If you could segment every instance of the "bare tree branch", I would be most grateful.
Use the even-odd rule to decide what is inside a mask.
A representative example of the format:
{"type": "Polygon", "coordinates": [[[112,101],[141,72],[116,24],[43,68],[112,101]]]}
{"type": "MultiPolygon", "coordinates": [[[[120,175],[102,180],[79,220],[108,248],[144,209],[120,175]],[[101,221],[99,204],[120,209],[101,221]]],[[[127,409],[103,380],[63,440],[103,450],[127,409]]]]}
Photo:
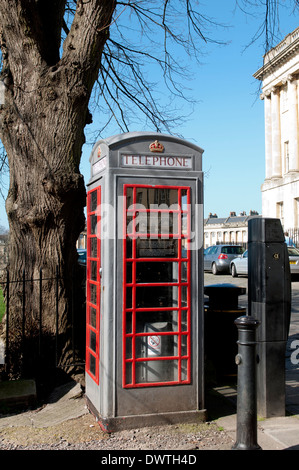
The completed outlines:
{"type": "Polygon", "coordinates": [[[259,40],[263,40],[265,53],[269,51],[274,45],[282,39],[280,32],[280,13],[281,9],[286,8],[293,13],[299,8],[299,0],[236,0],[236,6],[247,15],[254,16],[259,22],[259,24],[255,34],[246,47],[250,47],[251,45],[259,40]]]}

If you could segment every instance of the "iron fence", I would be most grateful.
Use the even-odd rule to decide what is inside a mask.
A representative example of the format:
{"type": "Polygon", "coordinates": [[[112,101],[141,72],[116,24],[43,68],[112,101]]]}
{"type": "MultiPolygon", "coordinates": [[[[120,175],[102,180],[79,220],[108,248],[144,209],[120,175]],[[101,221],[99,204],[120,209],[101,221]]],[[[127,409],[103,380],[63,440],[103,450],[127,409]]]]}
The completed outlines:
{"type": "Polygon", "coordinates": [[[236,245],[241,246],[246,250],[248,246],[248,242],[229,241],[216,241],[216,245],[236,245]]]}
{"type": "Polygon", "coordinates": [[[283,231],[285,232],[283,233],[288,234],[289,238],[292,240],[293,244],[297,247],[299,247],[299,229],[297,228],[291,228],[283,231]]]}
{"type": "MultiPolygon", "coordinates": [[[[11,279],[9,270],[6,270],[6,274],[0,280],[0,286],[5,294],[5,314],[2,321],[2,326],[4,326],[5,334],[1,341],[4,342],[4,359],[3,363],[6,373],[9,373],[12,364],[11,357],[11,342],[13,333],[11,330],[11,288],[13,284],[18,284],[19,288],[21,309],[20,315],[21,345],[21,353],[22,357],[26,357],[26,351],[24,347],[26,338],[26,333],[25,326],[27,313],[26,310],[26,305],[28,301],[28,283],[32,286],[37,282],[39,290],[38,309],[37,315],[38,333],[35,338],[35,344],[34,349],[37,353],[39,357],[39,363],[41,364],[46,354],[53,354],[54,357],[48,358],[47,363],[52,364],[52,367],[57,368],[61,351],[64,345],[59,345],[59,306],[60,300],[61,278],[58,265],[55,274],[51,277],[44,277],[41,269],[37,278],[27,278],[24,269],[22,278],[15,280],[11,279]],[[46,336],[43,323],[44,304],[43,299],[43,286],[46,281],[51,281],[54,285],[55,292],[53,310],[55,313],[55,320],[54,345],[52,345],[51,352],[45,351],[44,342],[46,336]]],[[[85,352],[83,348],[77,345],[85,344],[85,329],[82,329],[82,325],[85,324],[85,268],[81,267],[82,282],[80,287],[82,292],[78,292],[76,279],[74,273],[70,274],[71,295],[70,304],[70,313],[69,317],[71,321],[70,327],[71,331],[70,344],[71,357],[68,362],[63,363],[63,367],[78,366],[84,367],[85,363],[85,352]],[[80,326],[76,328],[76,324],[78,317],[81,317],[80,326]],[[82,302],[78,302],[79,297],[82,302]]]]}

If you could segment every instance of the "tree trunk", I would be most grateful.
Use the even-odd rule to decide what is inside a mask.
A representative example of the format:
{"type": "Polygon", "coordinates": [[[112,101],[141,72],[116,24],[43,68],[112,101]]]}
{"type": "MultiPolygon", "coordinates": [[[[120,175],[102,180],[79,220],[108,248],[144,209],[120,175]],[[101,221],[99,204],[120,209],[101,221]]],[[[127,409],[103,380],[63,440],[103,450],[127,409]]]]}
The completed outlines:
{"type": "MultiPolygon", "coordinates": [[[[38,279],[41,268],[44,278],[53,279],[59,266],[59,312],[58,331],[64,351],[59,360],[62,365],[66,362],[69,351],[71,284],[71,274],[77,265],[76,241],[84,226],[84,210],[86,195],[83,178],[79,171],[82,146],[84,142],[84,128],[88,119],[88,101],[100,64],[101,53],[107,38],[107,30],[116,2],[109,0],[101,1],[77,2],[77,11],[70,31],[64,43],[64,54],[59,58],[60,35],[65,1],[58,0],[30,2],[22,0],[13,1],[3,0],[0,5],[1,23],[1,48],[3,56],[3,75],[6,88],[4,105],[0,113],[0,123],[1,139],[7,152],[10,171],[10,187],[6,203],[10,229],[9,271],[12,279],[22,279],[24,270],[26,279],[38,279]]],[[[56,331],[55,280],[43,281],[43,327],[53,339],[56,331]]],[[[31,291],[26,293],[26,309],[25,336],[34,335],[39,314],[39,283],[29,283],[31,291]]],[[[21,327],[22,303],[21,283],[14,283],[10,289],[10,324],[16,337],[21,327]]]]}

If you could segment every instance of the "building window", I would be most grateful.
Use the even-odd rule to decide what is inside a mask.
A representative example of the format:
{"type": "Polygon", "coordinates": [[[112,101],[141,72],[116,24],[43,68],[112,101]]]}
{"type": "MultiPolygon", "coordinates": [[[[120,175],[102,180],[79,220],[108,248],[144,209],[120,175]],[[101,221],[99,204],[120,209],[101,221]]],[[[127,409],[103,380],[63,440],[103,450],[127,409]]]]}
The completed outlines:
{"type": "Polygon", "coordinates": [[[294,201],[294,228],[298,228],[299,223],[299,198],[295,198],[294,201]]]}
{"type": "Polygon", "coordinates": [[[289,142],[287,141],[285,142],[284,143],[284,173],[288,173],[289,169],[289,142]]]}
{"type": "Polygon", "coordinates": [[[277,203],[276,204],[276,217],[280,219],[283,226],[284,224],[284,211],[283,202],[279,202],[277,203]]]}

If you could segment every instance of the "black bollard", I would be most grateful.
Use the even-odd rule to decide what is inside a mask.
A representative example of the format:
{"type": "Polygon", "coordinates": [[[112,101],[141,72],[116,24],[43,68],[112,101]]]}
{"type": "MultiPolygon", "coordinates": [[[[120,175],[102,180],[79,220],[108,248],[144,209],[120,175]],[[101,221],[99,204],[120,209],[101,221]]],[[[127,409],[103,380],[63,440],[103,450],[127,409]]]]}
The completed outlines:
{"type": "Polygon", "coordinates": [[[238,329],[238,353],[236,357],[236,363],[238,366],[238,382],[237,405],[237,425],[236,442],[232,448],[235,450],[262,450],[257,441],[257,403],[256,380],[256,329],[261,322],[250,316],[243,316],[238,318],[234,322],[238,329]]]}

